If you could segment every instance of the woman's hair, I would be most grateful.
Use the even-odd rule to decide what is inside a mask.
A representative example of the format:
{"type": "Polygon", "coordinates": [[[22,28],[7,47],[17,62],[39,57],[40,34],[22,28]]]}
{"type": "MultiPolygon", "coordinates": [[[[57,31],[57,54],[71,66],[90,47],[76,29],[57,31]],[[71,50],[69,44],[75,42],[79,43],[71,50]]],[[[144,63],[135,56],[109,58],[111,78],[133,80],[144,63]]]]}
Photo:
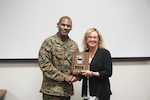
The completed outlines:
{"type": "Polygon", "coordinates": [[[87,40],[91,33],[93,32],[97,32],[98,36],[98,47],[100,48],[104,48],[104,44],[102,34],[95,28],[91,28],[87,30],[84,36],[83,40],[83,44],[81,45],[83,45],[83,49],[84,51],[88,49],[87,40]]]}

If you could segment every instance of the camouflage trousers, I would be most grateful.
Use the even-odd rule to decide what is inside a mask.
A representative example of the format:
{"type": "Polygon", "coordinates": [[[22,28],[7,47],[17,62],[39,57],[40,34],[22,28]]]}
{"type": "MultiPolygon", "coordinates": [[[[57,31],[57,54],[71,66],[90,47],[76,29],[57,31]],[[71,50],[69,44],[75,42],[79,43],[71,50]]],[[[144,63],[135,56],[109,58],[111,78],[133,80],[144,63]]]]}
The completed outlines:
{"type": "Polygon", "coordinates": [[[51,95],[43,94],[43,100],[70,100],[70,95],[69,97],[61,96],[55,96],[51,95]]]}

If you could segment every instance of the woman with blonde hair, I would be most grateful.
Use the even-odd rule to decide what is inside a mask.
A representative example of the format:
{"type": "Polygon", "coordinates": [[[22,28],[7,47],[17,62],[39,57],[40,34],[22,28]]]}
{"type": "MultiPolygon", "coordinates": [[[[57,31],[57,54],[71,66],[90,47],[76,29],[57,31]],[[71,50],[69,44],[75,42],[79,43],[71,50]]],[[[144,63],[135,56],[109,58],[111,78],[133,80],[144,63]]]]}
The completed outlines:
{"type": "Polygon", "coordinates": [[[104,47],[103,39],[101,33],[95,28],[91,28],[87,30],[83,39],[83,48],[85,52],[89,52],[89,62],[88,66],[89,70],[84,70],[79,73],[83,76],[82,91],[82,96],[84,100],[110,100],[110,95],[112,94],[111,92],[109,78],[110,77],[112,76],[112,63],[111,56],[110,52],[106,49],[104,47]]]}

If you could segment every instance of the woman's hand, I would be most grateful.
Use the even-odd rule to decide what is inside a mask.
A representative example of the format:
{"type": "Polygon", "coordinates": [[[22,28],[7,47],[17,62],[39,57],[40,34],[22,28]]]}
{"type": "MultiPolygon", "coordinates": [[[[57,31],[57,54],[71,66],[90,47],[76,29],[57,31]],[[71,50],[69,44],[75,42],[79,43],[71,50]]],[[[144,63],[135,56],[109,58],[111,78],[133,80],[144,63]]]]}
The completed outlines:
{"type": "Polygon", "coordinates": [[[82,76],[89,77],[87,76],[91,77],[93,72],[88,70],[82,70],[81,73],[81,75],[84,75],[82,76]]]}

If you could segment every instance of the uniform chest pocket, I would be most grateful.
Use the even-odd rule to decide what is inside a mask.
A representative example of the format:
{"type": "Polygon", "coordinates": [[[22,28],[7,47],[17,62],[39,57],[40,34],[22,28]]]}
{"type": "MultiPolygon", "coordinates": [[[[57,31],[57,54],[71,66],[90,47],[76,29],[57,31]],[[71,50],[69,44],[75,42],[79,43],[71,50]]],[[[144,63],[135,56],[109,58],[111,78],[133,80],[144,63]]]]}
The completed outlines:
{"type": "Polygon", "coordinates": [[[64,58],[65,51],[63,47],[59,45],[55,45],[54,47],[53,45],[52,54],[53,56],[60,59],[64,59],[65,57],[64,58]]]}

